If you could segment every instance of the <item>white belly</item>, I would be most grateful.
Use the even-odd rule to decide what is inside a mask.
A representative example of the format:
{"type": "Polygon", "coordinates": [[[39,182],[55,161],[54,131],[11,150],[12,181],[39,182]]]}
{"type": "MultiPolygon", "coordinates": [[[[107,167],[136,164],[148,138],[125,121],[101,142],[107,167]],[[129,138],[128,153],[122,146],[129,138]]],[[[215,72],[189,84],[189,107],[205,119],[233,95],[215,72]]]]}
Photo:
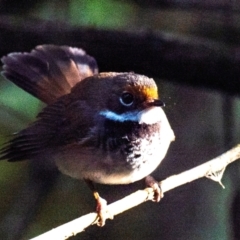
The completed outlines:
{"type": "Polygon", "coordinates": [[[159,165],[166,154],[170,144],[175,138],[174,134],[167,120],[165,113],[161,110],[161,118],[159,131],[152,135],[150,139],[139,139],[140,149],[141,149],[140,153],[141,157],[134,159],[134,158],[128,161],[129,157],[119,153],[108,154],[101,149],[96,149],[84,148],[77,144],[73,144],[60,151],[58,155],[54,157],[56,164],[61,172],[77,179],[88,179],[98,183],[107,184],[128,184],[139,180],[151,174],[159,165]]]}

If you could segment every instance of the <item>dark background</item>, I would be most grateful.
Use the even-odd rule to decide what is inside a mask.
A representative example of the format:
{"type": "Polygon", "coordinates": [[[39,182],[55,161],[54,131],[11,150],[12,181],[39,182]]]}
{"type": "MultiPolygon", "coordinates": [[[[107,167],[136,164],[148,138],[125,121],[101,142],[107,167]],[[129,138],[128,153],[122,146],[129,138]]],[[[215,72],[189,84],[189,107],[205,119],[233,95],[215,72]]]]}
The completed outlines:
{"type": "MultiPolygon", "coordinates": [[[[165,110],[176,136],[176,140],[171,146],[167,156],[153,176],[159,180],[188,169],[211,159],[238,143],[240,138],[240,103],[239,99],[240,89],[240,40],[240,5],[239,1],[189,0],[178,1],[174,0],[151,1],[137,0],[126,1],[116,0],[70,0],[64,1],[50,0],[34,1],[0,0],[0,56],[17,51],[29,51],[37,45],[49,43],[61,45],[69,45],[83,48],[97,60],[101,71],[132,71],[154,77],[158,84],[160,95],[166,104],[165,110]]],[[[224,189],[218,184],[207,179],[202,179],[170,191],[159,204],[149,202],[118,216],[112,221],[108,221],[104,229],[93,226],[71,239],[168,239],[225,240],[240,239],[240,164],[236,162],[228,167],[223,178],[224,189]]],[[[78,181],[58,173],[55,169],[26,162],[9,163],[2,160],[0,167],[0,239],[29,239],[42,233],[89,212],[93,211],[94,203],[91,193],[82,181],[78,181]]],[[[0,78],[0,142],[4,143],[11,134],[22,129],[31,123],[44,105],[5,79],[0,78]]],[[[103,197],[112,202],[144,186],[140,182],[126,186],[98,186],[103,197]]]]}

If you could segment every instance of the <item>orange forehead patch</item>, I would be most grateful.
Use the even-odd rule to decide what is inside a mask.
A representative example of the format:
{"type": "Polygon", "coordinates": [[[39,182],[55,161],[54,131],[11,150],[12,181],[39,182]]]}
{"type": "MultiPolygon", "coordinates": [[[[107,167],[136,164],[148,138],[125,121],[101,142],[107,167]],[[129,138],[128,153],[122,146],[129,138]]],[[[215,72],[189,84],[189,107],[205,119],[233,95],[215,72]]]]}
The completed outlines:
{"type": "Polygon", "coordinates": [[[158,95],[157,88],[155,88],[151,87],[151,88],[143,86],[144,87],[140,87],[140,91],[142,91],[148,100],[149,99],[157,99],[158,97],[158,95]]]}
{"type": "Polygon", "coordinates": [[[154,99],[158,99],[158,92],[156,87],[139,86],[128,86],[126,90],[128,90],[139,96],[143,96],[141,97],[147,99],[151,100],[154,99]]]}

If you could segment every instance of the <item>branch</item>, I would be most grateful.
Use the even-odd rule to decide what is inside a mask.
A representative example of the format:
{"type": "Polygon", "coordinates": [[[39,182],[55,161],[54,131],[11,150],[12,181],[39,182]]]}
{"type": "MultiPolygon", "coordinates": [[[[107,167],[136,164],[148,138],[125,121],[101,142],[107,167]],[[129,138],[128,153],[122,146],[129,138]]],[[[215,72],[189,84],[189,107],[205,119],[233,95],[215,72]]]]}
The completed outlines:
{"type": "Polygon", "coordinates": [[[172,81],[219,90],[231,94],[240,95],[239,87],[240,73],[240,47],[230,47],[227,45],[205,39],[199,39],[199,37],[185,37],[172,34],[167,34],[163,32],[155,32],[147,30],[143,31],[124,31],[104,30],[91,28],[73,27],[62,23],[47,22],[30,19],[22,21],[15,19],[0,16],[0,56],[13,52],[29,51],[37,45],[50,43],[60,45],[69,45],[82,48],[96,59],[101,72],[106,71],[126,72],[132,71],[152,77],[167,79],[172,81]],[[232,79],[228,82],[226,79],[232,79]]]}
{"type": "MultiPolygon", "coordinates": [[[[166,192],[179,186],[190,182],[203,177],[206,177],[218,182],[223,186],[221,183],[221,179],[224,171],[227,165],[236,160],[240,158],[240,144],[223,154],[203,164],[191,169],[177,175],[174,175],[160,182],[163,192],[166,192]]],[[[39,236],[32,239],[33,240],[41,240],[54,239],[63,240],[75,235],[81,232],[86,228],[96,223],[97,215],[96,213],[90,213],[70,222],[58,227],[39,236]]],[[[147,188],[144,190],[139,190],[120,200],[108,205],[108,209],[113,215],[117,215],[142,203],[153,198],[153,192],[152,188],[147,188]]]]}
{"type": "Polygon", "coordinates": [[[229,5],[231,4],[231,9],[232,13],[239,13],[239,6],[235,5],[230,2],[222,1],[206,0],[202,1],[196,0],[187,0],[183,1],[175,0],[160,0],[162,1],[156,0],[147,0],[149,1],[141,0],[131,0],[136,3],[142,7],[147,7],[163,9],[169,9],[174,8],[180,10],[195,10],[216,11],[224,11],[229,10],[229,5]]]}

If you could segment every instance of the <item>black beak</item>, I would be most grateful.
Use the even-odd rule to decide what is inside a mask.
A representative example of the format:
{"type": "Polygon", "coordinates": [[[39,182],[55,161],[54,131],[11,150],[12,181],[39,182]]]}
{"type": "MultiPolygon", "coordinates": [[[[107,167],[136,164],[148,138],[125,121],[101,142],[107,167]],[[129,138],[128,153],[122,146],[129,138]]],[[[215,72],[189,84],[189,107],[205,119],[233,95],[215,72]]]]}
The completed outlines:
{"type": "Polygon", "coordinates": [[[147,104],[150,106],[154,106],[165,107],[165,103],[158,99],[155,99],[147,104]]]}

